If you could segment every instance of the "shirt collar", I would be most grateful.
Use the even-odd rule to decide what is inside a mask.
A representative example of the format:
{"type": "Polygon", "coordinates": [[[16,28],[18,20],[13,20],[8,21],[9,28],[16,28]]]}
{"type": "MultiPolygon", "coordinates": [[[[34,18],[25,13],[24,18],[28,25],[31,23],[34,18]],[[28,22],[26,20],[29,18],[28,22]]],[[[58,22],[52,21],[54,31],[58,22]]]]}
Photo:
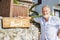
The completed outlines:
{"type": "MultiPolygon", "coordinates": [[[[50,21],[52,16],[50,14],[48,21],[46,22],[49,22],[50,21]]],[[[44,17],[42,17],[44,22],[45,22],[45,21],[44,17]]]]}

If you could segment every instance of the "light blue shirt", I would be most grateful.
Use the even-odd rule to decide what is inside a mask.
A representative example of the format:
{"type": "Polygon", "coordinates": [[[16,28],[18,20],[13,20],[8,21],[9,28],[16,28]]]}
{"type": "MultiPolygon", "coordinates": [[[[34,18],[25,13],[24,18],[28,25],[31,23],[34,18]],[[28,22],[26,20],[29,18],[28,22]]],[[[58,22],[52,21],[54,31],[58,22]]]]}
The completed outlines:
{"type": "MultiPolygon", "coordinates": [[[[57,37],[57,32],[60,25],[60,19],[59,18],[54,16],[50,16],[48,21],[46,23],[44,17],[34,18],[35,21],[39,23],[40,23],[41,27],[41,39],[39,40],[46,40],[44,39],[49,40],[58,40],[57,37]]],[[[59,40],[60,40],[60,39],[59,38],[59,40]]]]}

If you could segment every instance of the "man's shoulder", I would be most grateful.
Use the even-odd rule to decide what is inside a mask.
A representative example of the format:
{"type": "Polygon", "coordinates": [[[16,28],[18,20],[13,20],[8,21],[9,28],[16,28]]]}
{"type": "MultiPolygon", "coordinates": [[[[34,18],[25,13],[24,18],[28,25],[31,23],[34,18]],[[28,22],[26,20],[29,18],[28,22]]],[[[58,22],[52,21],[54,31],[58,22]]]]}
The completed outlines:
{"type": "Polygon", "coordinates": [[[60,20],[60,18],[55,16],[51,16],[53,17],[50,19],[56,20],[56,21],[60,20]]]}
{"type": "Polygon", "coordinates": [[[42,19],[42,17],[37,17],[35,18],[34,19],[34,20],[38,20],[41,21],[42,19]]]}
{"type": "Polygon", "coordinates": [[[42,16],[37,18],[39,18],[41,20],[44,18],[42,16]]]}
{"type": "Polygon", "coordinates": [[[53,19],[58,19],[60,18],[56,16],[52,16],[53,19]]]}

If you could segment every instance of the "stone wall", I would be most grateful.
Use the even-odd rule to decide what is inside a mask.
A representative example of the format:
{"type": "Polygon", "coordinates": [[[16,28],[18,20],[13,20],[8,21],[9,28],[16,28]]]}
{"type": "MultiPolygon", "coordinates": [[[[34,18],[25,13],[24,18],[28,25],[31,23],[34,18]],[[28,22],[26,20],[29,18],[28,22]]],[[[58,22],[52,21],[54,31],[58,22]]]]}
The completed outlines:
{"type": "Polygon", "coordinates": [[[0,21],[0,40],[38,40],[38,30],[39,32],[38,28],[33,25],[31,25],[28,29],[26,28],[16,28],[12,29],[14,28],[8,29],[2,29],[1,20],[0,21]]]}
{"type": "Polygon", "coordinates": [[[38,29],[36,27],[32,26],[28,29],[19,28],[13,29],[0,29],[0,40],[38,40],[38,29]]]}

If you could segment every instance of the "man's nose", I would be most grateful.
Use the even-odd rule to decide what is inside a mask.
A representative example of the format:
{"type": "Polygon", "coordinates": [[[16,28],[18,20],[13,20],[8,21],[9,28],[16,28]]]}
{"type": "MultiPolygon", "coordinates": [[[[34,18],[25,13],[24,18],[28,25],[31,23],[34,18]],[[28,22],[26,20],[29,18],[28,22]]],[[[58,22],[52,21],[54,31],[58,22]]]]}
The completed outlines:
{"type": "Polygon", "coordinates": [[[45,16],[47,13],[48,12],[45,12],[45,16]]]}

